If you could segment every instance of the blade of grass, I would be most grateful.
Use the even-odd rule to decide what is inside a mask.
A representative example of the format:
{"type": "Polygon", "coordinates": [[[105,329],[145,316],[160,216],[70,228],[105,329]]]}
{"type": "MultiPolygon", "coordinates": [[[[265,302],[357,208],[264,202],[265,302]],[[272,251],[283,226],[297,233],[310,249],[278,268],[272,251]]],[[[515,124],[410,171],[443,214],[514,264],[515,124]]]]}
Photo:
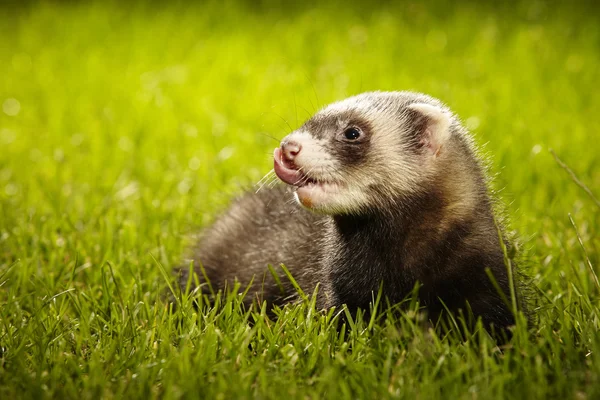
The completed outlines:
{"type": "Polygon", "coordinates": [[[584,254],[587,265],[593,278],[594,283],[598,291],[600,292],[600,282],[592,264],[577,227],[570,213],[569,212],[568,216],[571,223],[575,231],[577,239],[584,254]]]}
{"type": "Polygon", "coordinates": [[[561,160],[551,148],[549,151],[555,159],[556,163],[568,173],[571,178],[579,187],[583,189],[586,193],[592,200],[599,209],[600,207],[600,200],[597,199],[587,185],[582,182],[577,176],[568,166],[568,165],[561,160]]]}

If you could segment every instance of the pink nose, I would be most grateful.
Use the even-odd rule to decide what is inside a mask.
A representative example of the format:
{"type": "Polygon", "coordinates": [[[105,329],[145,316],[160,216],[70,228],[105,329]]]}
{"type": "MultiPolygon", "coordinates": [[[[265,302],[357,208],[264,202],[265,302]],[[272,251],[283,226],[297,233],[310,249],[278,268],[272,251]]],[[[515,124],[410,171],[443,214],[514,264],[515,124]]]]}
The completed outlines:
{"type": "Polygon", "coordinates": [[[302,147],[300,143],[293,141],[290,140],[282,142],[281,146],[283,157],[284,157],[286,161],[293,161],[299,153],[301,151],[302,147]]]}

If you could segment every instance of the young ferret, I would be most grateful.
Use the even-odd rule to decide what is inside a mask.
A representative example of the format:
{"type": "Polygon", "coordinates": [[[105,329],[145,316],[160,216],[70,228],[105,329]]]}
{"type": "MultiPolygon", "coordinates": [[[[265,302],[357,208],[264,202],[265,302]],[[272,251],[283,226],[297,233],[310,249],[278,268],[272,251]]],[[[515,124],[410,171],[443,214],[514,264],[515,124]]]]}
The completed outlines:
{"type": "MultiPolygon", "coordinates": [[[[283,263],[306,294],[311,294],[319,284],[317,303],[319,308],[347,306],[352,311],[367,309],[379,290],[392,305],[405,299],[419,282],[418,300],[433,321],[446,309],[452,312],[468,311],[481,318],[486,327],[507,328],[516,322],[509,299],[520,297],[519,285],[511,285],[511,272],[506,264],[502,243],[511,246],[498,226],[485,172],[471,137],[455,115],[438,100],[423,94],[408,92],[369,92],[327,106],[282,140],[274,152],[274,172],[285,184],[248,193],[240,198],[205,232],[191,253],[203,293],[209,293],[205,276],[214,290],[223,289],[239,280],[242,291],[251,285],[245,302],[265,301],[270,305],[281,305],[298,299],[297,292],[280,268],[283,263]]],[[[188,281],[188,268],[181,268],[180,282],[184,288],[188,281]]]]}

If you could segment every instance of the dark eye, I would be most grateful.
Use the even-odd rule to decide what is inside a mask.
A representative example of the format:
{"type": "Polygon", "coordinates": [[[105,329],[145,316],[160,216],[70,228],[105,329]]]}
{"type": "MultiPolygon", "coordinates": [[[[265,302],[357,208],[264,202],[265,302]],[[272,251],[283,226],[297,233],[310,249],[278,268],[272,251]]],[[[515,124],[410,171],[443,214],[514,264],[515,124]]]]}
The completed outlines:
{"type": "Polygon", "coordinates": [[[344,137],[348,140],[355,140],[359,138],[361,134],[361,132],[358,128],[352,127],[347,129],[344,132],[344,137]]]}

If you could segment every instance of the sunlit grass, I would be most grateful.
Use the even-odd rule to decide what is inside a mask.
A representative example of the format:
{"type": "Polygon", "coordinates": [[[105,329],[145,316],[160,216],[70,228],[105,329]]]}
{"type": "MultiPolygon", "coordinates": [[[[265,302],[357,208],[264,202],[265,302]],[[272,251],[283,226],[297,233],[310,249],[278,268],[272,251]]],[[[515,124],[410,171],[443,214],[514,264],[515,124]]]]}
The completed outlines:
{"type": "Polygon", "coordinates": [[[600,262],[600,208],[582,186],[600,198],[600,92],[600,26],[594,5],[524,2],[512,5],[448,4],[440,2],[380,6],[328,3],[316,7],[234,2],[193,6],[184,4],[122,5],[105,3],[55,4],[47,2],[5,8],[0,18],[0,398],[79,397],[260,397],[265,398],[348,397],[465,398],[518,397],[597,398],[600,394],[599,292],[593,272],[600,262]],[[489,158],[498,194],[523,242],[521,248],[540,296],[539,325],[529,332],[520,324],[510,345],[501,352],[481,331],[468,341],[433,335],[414,312],[351,322],[352,329],[337,329],[337,312],[317,313],[310,302],[276,311],[280,318],[268,319],[266,310],[242,311],[238,295],[221,297],[217,307],[194,310],[192,298],[182,294],[174,310],[165,300],[169,270],[180,263],[189,236],[210,222],[235,194],[252,187],[271,167],[270,152],[279,139],[324,104],[364,90],[420,90],[442,99],[464,120],[489,158]],[[580,184],[553,158],[549,148],[568,166],[580,184]]]}

